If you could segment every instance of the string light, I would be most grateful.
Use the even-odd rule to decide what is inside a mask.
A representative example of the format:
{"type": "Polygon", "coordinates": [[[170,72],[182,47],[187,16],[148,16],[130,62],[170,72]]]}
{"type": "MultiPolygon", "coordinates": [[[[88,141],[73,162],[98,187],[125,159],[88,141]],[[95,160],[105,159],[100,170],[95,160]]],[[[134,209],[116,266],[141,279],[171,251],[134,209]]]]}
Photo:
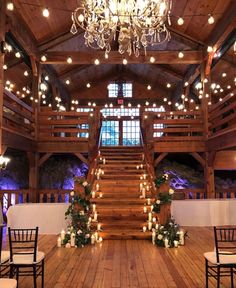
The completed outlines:
{"type": "Polygon", "coordinates": [[[123,59],[123,65],[127,65],[128,62],[127,59],[123,59]]]}
{"type": "Polygon", "coordinates": [[[70,57],[67,58],[67,63],[70,64],[73,62],[72,58],[70,57]]]}
{"type": "Polygon", "coordinates": [[[12,2],[8,2],[6,6],[7,8],[7,10],[12,11],[14,10],[14,4],[12,2]]]}
{"type": "Polygon", "coordinates": [[[16,58],[20,58],[21,56],[20,52],[16,52],[15,55],[16,58]]]}
{"type": "Polygon", "coordinates": [[[208,24],[210,25],[214,24],[215,20],[213,16],[210,14],[209,13],[208,24]]]}
{"type": "Polygon", "coordinates": [[[100,63],[99,59],[95,59],[94,62],[95,65],[99,65],[100,63]]]}
{"type": "Polygon", "coordinates": [[[182,59],[184,57],[184,53],[183,52],[179,52],[178,54],[178,58],[182,59]]]}
{"type": "Polygon", "coordinates": [[[181,17],[179,17],[177,21],[178,25],[181,26],[184,24],[184,19],[181,17]]]}
{"type": "Polygon", "coordinates": [[[47,59],[45,55],[42,55],[41,57],[41,61],[44,62],[46,62],[47,59]]]}
{"type": "Polygon", "coordinates": [[[150,63],[154,63],[155,61],[155,59],[152,55],[150,58],[150,63]]]}
{"type": "Polygon", "coordinates": [[[6,64],[4,64],[3,67],[4,70],[8,70],[6,69],[8,68],[6,64]]]}
{"type": "Polygon", "coordinates": [[[24,71],[24,76],[28,77],[29,75],[28,71],[26,71],[28,70],[24,71]]]}
{"type": "Polygon", "coordinates": [[[151,90],[152,87],[150,86],[152,85],[148,85],[147,88],[147,90],[151,90]]]}
{"type": "Polygon", "coordinates": [[[168,82],[166,86],[168,87],[166,88],[171,88],[171,84],[169,83],[168,82]]]}
{"type": "Polygon", "coordinates": [[[208,54],[209,53],[213,52],[213,47],[212,46],[208,46],[207,49],[208,54]]]}
{"type": "Polygon", "coordinates": [[[87,88],[90,88],[91,86],[90,82],[89,84],[88,82],[86,85],[87,88]]]}
{"type": "Polygon", "coordinates": [[[49,16],[49,12],[48,8],[44,8],[42,12],[42,15],[46,18],[50,17],[49,16]]]}
{"type": "Polygon", "coordinates": [[[70,85],[70,80],[68,78],[65,83],[68,85],[70,85]]]}

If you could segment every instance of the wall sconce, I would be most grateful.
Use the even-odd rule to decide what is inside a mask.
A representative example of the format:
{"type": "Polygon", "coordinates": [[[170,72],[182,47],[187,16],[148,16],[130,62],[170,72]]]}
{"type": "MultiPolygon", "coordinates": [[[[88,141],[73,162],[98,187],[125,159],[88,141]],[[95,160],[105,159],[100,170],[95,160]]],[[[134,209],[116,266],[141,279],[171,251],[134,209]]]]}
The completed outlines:
{"type": "Polygon", "coordinates": [[[0,170],[5,170],[7,166],[8,162],[9,164],[10,159],[6,157],[5,158],[2,154],[0,157],[0,170]]]}

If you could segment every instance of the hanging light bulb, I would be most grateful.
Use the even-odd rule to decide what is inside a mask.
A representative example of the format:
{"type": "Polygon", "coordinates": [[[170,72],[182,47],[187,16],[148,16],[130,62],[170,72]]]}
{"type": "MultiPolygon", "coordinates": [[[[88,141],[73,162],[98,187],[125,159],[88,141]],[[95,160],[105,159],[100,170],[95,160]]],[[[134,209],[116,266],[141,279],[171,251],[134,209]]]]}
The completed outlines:
{"type": "Polygon", "coordinates": [[[8,162],[9,164],[10,159],[6,157],[5,158],[2,154],[0,157],[0,170],[5,170],[7,166],[8,162]]]}
{"type": "Polygon", "coordinates": [[[42,15],[46,18],[50,17],[49,16],[49,12],[48,8],[44,8],[42,12],[42,15]]]}
{"type": "Polygon", "coordinates": [[[179,17],[177,21],[178,25],[181,26],[184,24],[184,19],[181,17],[179,17]]]}
{"type": "Polygon", "coordinates": [[[213,23],[214,25],[215,20],[213,16],[210,14],[209,13],[208,24],[212,25],[213,23]]]}

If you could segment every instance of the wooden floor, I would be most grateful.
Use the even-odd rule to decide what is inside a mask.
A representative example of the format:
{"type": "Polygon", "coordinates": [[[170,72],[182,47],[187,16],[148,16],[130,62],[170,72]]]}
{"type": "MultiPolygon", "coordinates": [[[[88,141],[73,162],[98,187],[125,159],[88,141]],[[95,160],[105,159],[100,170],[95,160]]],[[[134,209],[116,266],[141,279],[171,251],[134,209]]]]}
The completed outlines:
{"type": "MultiPolygon", "coordinates": [[[[147,240],[106,240],[100,245],[69,249],[61,248],[56,248],[56,236],[45,235],[40,237],[39,246],[39,250],[46,252],[46,263],[45,288],[86,287],[155,287],[165,288],[168,287],[190,288],[197,287],[204,287],[204,262],[203,253],[207,251],[211,251],[213,246],[213,233],[212,228],[187,228],[189,236],[184,247],[168,249],[155,247],[147,240]]],[[[21,279],[19,288],[32,288],[33,285],[30,277],[21,279]]],[[[228,279],[223,279],[222,287],[230,287],[228,279]]],[[[215,280],[211,279],[209,287],[216,287],[215,280]]],[[[38,280],[38,287],[40,287],[39,278],[38,280]]]]}

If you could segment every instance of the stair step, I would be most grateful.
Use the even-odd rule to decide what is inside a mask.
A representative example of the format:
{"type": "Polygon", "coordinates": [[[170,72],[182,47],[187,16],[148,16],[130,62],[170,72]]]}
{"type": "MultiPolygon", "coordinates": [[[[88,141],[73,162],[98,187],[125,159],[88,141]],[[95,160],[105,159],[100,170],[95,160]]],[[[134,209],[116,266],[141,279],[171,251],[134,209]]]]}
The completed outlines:
{"type": "Polygon", "coordinates": [[[151,232],[149,231],[144,233],[144,232],[137,230],[138,231],[130,230],[121,230],[119,229],[115,230],[111,229],[113,230],[102,231],[99,233],[103,238],[104,239],[116,240],[121,239],[138,239],[142,240],[149,239],[151,240],[151,232]]]}
{"type": "Polygon", "coordinates": [[[92,203],[97,203],[99,206],[100,208],[100,205],[113,205],[111,206],[118,205],[145,205],[143,204],[147,203],[147,199],[133,198],[114,198],[94,198],[96,199],[92,199],[92,203]]]}
{"type": "Polygon", "coordinates": [[[102,185],[106,185],[106,184],[111,186],[111,185],[128,186],[133,186],[137,185],[138,188],[139,186],[139,184],[144,182],[149,183],[149,182],[147,179],[146,181],[138,179],[132,180],[132,181],[127,179],[121,180],[120,179],[118,180],[101,179],[99,180],[95,180],[95,186],[98,182],[99,186],[103,187],[102,186],[102,185]]]}

